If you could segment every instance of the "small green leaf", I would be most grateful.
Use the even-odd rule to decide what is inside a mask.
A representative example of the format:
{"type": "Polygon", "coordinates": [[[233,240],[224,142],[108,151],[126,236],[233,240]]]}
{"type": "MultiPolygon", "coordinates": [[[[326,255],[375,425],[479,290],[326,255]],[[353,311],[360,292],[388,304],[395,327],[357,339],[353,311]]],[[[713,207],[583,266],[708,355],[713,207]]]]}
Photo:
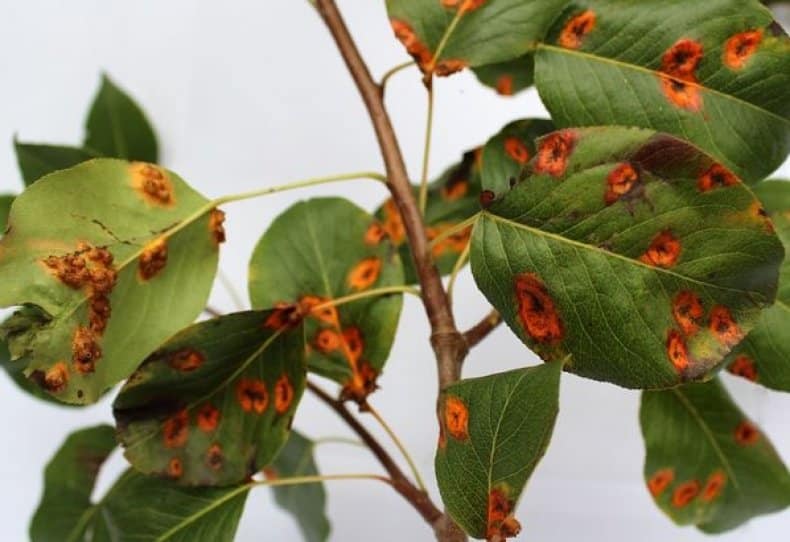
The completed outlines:
{"type": "Polygon", "coordinates": [[[562,130],[540,139],[537,153],[511,191],[494,200],[478,222],[472,237],[471,264],[478,286],[516,334],[546,361],[571,357],[566,369],[579,375],[628,387],[650,389],[672,387],[684,381],[706,379],[720,367],[725,357],[756,324],[762,308],[772,304],[784,250],[754,195],[731,173],[696,148],[670,136],[633,128],[610,127],[562,130]]]}
{"type": "Polygon", "coordinates": [[[0,306],[25,305],[22,311],[4,330],[13,358],[24,364],[26,374],[63,402],[86,404],[93,402],[109,387],[127,377],[148,354],[179,329],[192,322],[204,307],[216,272],[222,213],[210,208],[210,203],[172,172],[147,164],[108,159],[97,159],[49,175],[33,184],[13,204],[9,220],[9,232],[0,242],[0,277],[5,285],[0,292],[0,306]]]}
{"type": "Polygon", "coordinates": [[[522,369],[458,382],[443,390],[439,400],[441,432],[435,460],[436,475],[443,501],[450,515],[471,537],[490,540],[495,534],[505,538],[517,535],[520,526],[513,516],[517,503],[528,480],[548,446],[557,414],[561,363],[556,362],[537,367],[522,369]]]}
{"type": "Polygon", "coordinates": [[[502,96],[512,96],[532,86],[534,81],[534,54],[532,52],[513,60],[477,67],[472,70],[480,82],[494,89],[502,96]]]}
{"type": "MultiPolygon", "coordinates": [[[[326,514],[326,493],[322,483],[272,487],[278,505],[290,513],[297,521],[306,542],[324,542],[329,539],[330,524],[326,514]]],[[[270,466],[264,469],[265,476],[271,479],[320,475],[313,456],[315,443],[296,431],[291,431],[288,441],[270,466]]]]}
{"type": "Polygon", "coordinates": [[[424,72],[448,75],[468,66],[475,67],[514,60],[533,49],[537,41],[542,39],[563,8],[568,4],[567,0],[387,0],[387,7],[393,31],[424,72]],[[437,51],[443,42],[442,50],[437,51]]]}
{"type": "Polygon", "coordinates": [[[786,255],[780,271],[779,288],[775,304],[763,312],[756,327],[734,351],[730,358],[728,369],[732,373],[756,382],[767,387],[783,391],[790,391],[790,181],[767,181],[755,186],[754,191],[763,203],[769,213],[777,233],[785,248],[786,255]]]}
{"type": "Polygon", "coordinates": [[[790,151],[790,40],[774,22],[771,13],[756,0],[708,0],[692,3],[682,0],[644,0],[636,3],[619,0],[579,0],[555,26],[536,54],[535,80],[542,99],[558,126],[628,125],[655,129],[686,139],[705,150],[749,183],[759,181],[780,166],[790,151]]]}
{"type": "Polygon", "coordinates": [[[98,157],[94,152],[76,147],[23,143],[15,140],[14,145],[18,163],[25,185],[28,186],[40,178],[50,173],[77,165],[83,162],[98,157]]]}
{"type": "Polygon", "coordinates": [[[158,144],[153,128],[144,113],[131,97],[104,75],[98,92],[92,105],[86,121],[85,147],[106,156],[154,163],[158,162],[158,144]]]}
{"type": "Polygon", "coordinates": [[[182,485],[228,485],[242,482],[271,462],[288,438],[292,418],[305,386],[305,344],[303,330],[272,329],[266,324],[283,315],[277,310],[234,313],[193,325],[183,330],[166,343],[131,376],[120,392],[113,405],[120,440],[125,449],[125,456],[138,471],[172,478],[182,485]]]}
{"type": "Polygon", "coordinates": [[[644,472],[648,488],[657,504],[672,520],[681,525],[695,525],[705,532],[718,533],[732,529],[757,516],[782,510],[790,504],[790,474],[766,436],[740,411],[718,380],[703,384],[693,384],[666,391],[643,392],[640,419],[647,452],[644,472]]]}
{"type": "Polygon", "coordinates": [[[338,198],[323,198],[297,203],[278,217],[258,242],[251,259],[249,273],[249,293],[254,308],[296,306],[309,317],[305,319],[306,336],[309,344],[307,361],[309,369],[343,384],[345,397],[361,401],[376,388],[375,381],[387,360],[395,334],[402,304],[402,295],[375,296],[312,312],[313,307],[347,295],[360,294],[372,289],[403,285],[403,271],[397,252],[389,241],[382,225],[366,212],[346,200],[338,198]]]}
{"type": "Polygon", "coordinates": [[[4,235],[8,219],[8,218],[12,204],[16,197],[16,196],[9,194],[0,194],[0,236],[4,235]]]}

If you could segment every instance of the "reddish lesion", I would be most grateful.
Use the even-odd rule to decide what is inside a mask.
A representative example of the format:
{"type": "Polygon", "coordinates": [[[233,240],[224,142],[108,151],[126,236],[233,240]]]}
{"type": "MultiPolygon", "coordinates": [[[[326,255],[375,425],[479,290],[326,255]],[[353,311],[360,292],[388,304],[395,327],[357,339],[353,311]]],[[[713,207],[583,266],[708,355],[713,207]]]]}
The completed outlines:
{"type": "Polygon", "coordinates": [[[678,485],[675,489],[672,496],[672,505],[676,508],[684,508],[694,500],[700,493],[700,483],[696,480],[690,480],[678,485]]]}
{"type": "Polygon", "coordinates": [[[674,470],[671,468],[664,468],[654,473],[647,482],[647,485],[651,495],[655,498],[659,497],[669,486],[673,482],[675,477],[674,470]]]}
{"type": "Polygon", "coordinates": [[[708,192],[715,189],[733,186],[738,184],[739,180],[733,173],[723,166],[719,164],[713,164],[699,176],[697,185],[700,192],[708,192]]]}
{"type": "Polygon", "coordinates": [[[545,137],[540,141],[537,153],[537,158],[534,167],[535,172],[539,174],[547,174],[558,179],[565,174],[570,156],[574,148],[576,141],[576,137],[574,133],[568,130],[557,132],[545,137]]]}
{"type": "Polygon", "coordinates": [[[672,307],[674,319],[678,324],[685,335],[690,336],[696,333],[699,328],[699,323],[704,315],[704,310],[701,299],[693,292],[686,290],[678,293],[674,298],[672,307]]]}
{"type": "Polygon", "coordinates": [[[486,535],[489,540],[510,538],[518,535],[521,529],[521,524],[512,516],[514,503],[510,500],[506,492],[500,488],[493,488],[489,493],[487,517],[487,530],[486,535]]]}
{"type": "Polygon", "coordinates": [[[352,290],[366,290],[376,283],[380,274],[382,266],[382,262],[380,258],[376,257],[367,257],[358,262],[351,270],[348,275],[347,281],[352,290]]]}
{"type": "Polygon", "coordinates": [[[675,266],[679,260],[682,248],[682,244],[669,229],[662,231],[654,237],[645,253],[640,258],[641,262],[655,267],[659,267],[667,269],[675,266]]]}
{"type": "Polygon", "coordinates": [[[760,439],[760,433],[756,426],[747,420],[742,420],[736,427],[734,431],[734,438],[737,444],[744,446],[750,446],[756,444],[760,439]]]}
{"type": "Polygon", "coordinates": [[[444,424],[450,436],[457,440],[465,440],[469,438],[468,426],[469,420],[469,414],[467,406],[462,399],[450,395],[445,398],[444,403],[444,424]]]}
{"type": "Polygon", "coordinates": [[[167,238],[161,237],[151,242],[145,246],[139,256],[138,271],[138,275],[142,281],[149,281],[160,273],[166,267],[168,256],[167,238]]]}
{"type": "Polygon", "coordinates": [[[421,41],[410,25],[405,21],[398,19],[391,19],[390,23],[393,31],[396,37],[404,46],[409,54],[412,56],[423,72],[429,72],[433,60],[433,56],[427,45],[421,41]]]}
{"type": "Polygon", "coordinates": [[[709,328],[712,334],[725,346],[730,347],[739,343],[745,336],[732,315],[729,309],[721,305],[717,305],[711,310],[709,328]]]}
{"type": "Polygon", "coordinates": [[[746,355],[740,355],[728,366],[727,370],[734,375],[744,378],[755,383],[758,379],[758,370],[756,365],[752,359],[746,355]]]}
{"type": "Polygon", "coordinates": [[[197,411],[197,423],[199,428],[203,431],[208,433],[214,431],[218,426],[221,415],[220,410],[210,403],[206,403],[197,411]]]}
{"type": "Polygon", "coordinates": [[[516,276],[514,284],[515,294],[519,318],[524,329],[529,336],[538,343],[549,344],[558,344],[564,337],[564,327],[557,308],[545,285],[535,273],[527,273],[516,276]]]}
{"type": "Polygon", "coordinates": [[[519,164],[522,165],[526,164],[530,158],[530,154],[526,145],[518,138],[514,136],[510,136],[505,139],[504,146],[506,154],[513,160],[519,164]]]}
{"type": "Polygon", "coordinates": [[[181,372],[191,372],[199,368],[205,360],[205,358],[202,353],[190,347],[186,347],[172,353],[169,357],[168,363],[172,368],[181,372]]]}
{"type": "Polygon", "coordinates": [[[168,174],[162,169],[152,164],[139,162],[134,162],[130,165],[131,181],[133,187],[144,200],[151,205],[162,207],[172,207],[175,203],[175,198],[173,186],[168,174]]]}
{"type": "Polygon", "coordinates": [[[702,492],[701,499],[705,502],[711,502],[719,497],[726,486],[727,477],[723,471],[715,471],[709,477],[702,492]]]}
{"type": "Polygon", "coordinates": [[[604,199],[606,205],[612,205],[629,193],[640,180],[640,176],[635,167],[631,164],[626,162],[618,165],[607,177],[607,188],[604,199]]]}
{"type": "Polygon", "coordinates": [[[288,411],[294,399],[294,388],[287,374],[283,374],[276,382],[274,388],[274,395],[275,411],[281,415],[288,411]]]}
{"type": "Polygon", "coordinates": [[[690,358],[687,346],[685,340],[680,333],[673,329],[670,329],[668,333],[666,345],[667,354],[669,359],[678,372],[682,374],[690,364],[690,358]]]}
{"type": "Polygon", "coordinates": [[[696,75],[696,71],[703,56],[703,47],[699,42],[685,38],[679,40],[667,50],[662,58],[662,64],[659,76],[662,89],[669,101],[679,108],[695,112],[702,108],[702,96],[696,75]]]}
{"type": "Polygon", "coordinates": [[[259,379],[247,378],[241,378],[236,385],[236,397],[239,404],[244,412],[252,413],[253,412],[259,415],[263,414],[269,403],[269,394],[264,381],[259,379]]]}
{"type": "Polygon", "coordinates": [[[183,446],[187,443],[188,435],[189,418],[187,409],[181,409],[166,420],[163,426],[163,434],[164,444],[166,448],[178,448],[183,446]]]}
{"type": "Polygon", "coordinates": [[[597,20],[596,14],[591,10],[587,10],[570,19],[563,28],[560,34],[558,41],[559,45],[568,49],[578,49],[582,46],[584,38],[595,28],[597,20]]]}
{"type": "Polygon", "coordinates": [[[512,96],[514,92],[514,86],[513,77],[508,74],[503,74],[497,79],[495,87],[498,94],[505,96],[512,96]]]}
{"type": "Polygon", "coordinates": [[[729,38],[725,44],[723,57],[725,65],[734,70],[738,70],[743,69],[748,61],[757,51],[763,39],[763,29],[757,29],[736,34],[729,38]]]}

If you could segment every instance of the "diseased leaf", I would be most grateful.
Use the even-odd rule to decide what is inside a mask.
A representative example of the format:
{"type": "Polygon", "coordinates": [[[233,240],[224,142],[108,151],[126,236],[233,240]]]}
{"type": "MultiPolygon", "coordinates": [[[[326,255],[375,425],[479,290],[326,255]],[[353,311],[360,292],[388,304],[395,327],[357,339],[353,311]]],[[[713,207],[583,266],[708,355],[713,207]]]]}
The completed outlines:
{"type": "Polygon", "coordinates": [[[565,18],[559,20],[536,54],[535,81],[544,103],[559,127],[613,124],[639,126],[669,133],[695,143],[749,183],[761,180],[783,163],[790,150],[790,41],[774,22],[770,11],[755,0],[709,0],[691,3],[685,0],[577,0],[565,18]]]}
{"type": "Polygon", "coordinates": [[[539,140],[537,156],[527,165],[521,182],[490,205],[474,229],[471,254],[472,270],[480,289],[521,339],[547,361],[571,357],[566,369],[586,377],[634,388],[666,388],[682,382],[709,378],[757,322],[761,310],[774,300],[783,249],[757,199],[734,175],[694,147],[670,136],[633,128],[611,127],[561,130],[539,140]]]}
{"type": "Polygon", "coordinates": [[[537,41],[542,39],[563,8],[568,4],[567,0],[387,0],[387,8],[393,30],[396,36],[425,73],[435,73],[439,75],[449,75],[468,66],[475,67],[513,60],[533,49],[537,41]],[[443,41],[445,45],[438,51],[443,41]]]}
{"type": "Polygon", "coordinates": [[[106,156],[156,163],[158,159],[158,145],[153,128],[142,110],[127,94],[104,75],[98,92],[92,105],[86,121],[85,147],[106,156]]]}
{"type": "Polygon", "coordinates": [[[781,510],[790,505],[790,474],[766,436],[740,411],[718,380],[703,384],[693,384],[666,391],[643,392],[640,419],[647,452],[644,473],[649,490],[657,504],[672,520],[681,525],[695,525],[705,532],[718,533],[732,529],[757,516],[781,510]]]}
{"type": "Polygon", "coordinates": [[[773,306],[763,311],[756,327],[734,351],[730,358],[728,369],[731,373],[759,383],[767,387],[783,391],[790,391],[790,181],[770,181],[759,184],[753,189],[770,213],[776,232],[785,247],[786,256],[780,270],[779,287],[777,298],[773,306]]]}
{"type": "MultiPolygon", "coordinates": [[[[276,486],[272,487],[278,505],[290,513],[297,521],[306,542],[323,542],[329,539],[330,524],[326,514],[326,493],[322,483],[276,486]]],[[[291,431],[287,442],[272,464],[264,469],[264,474],[270,479],[320,475],[313,456],[315,443],[296,431],[291,431]]]]}
{"type": "Polygon", "coordinates": [[[478,67],[473,69],[478,80],[485,85],[491,87],[499,94],[503,96],[512,96],[532,86],[534,82],[534,54],[531,52],[513,60],[478,67]]]}
{"type": "Polygon", "coordinates": [[[14,146],[18,163],[25,185],[28,186],[43,176],[56,171],[69,168],[83,162],[98,157],[94,152],[84,149],[75,147],[25,143],[14,140],[14,146]]]}
{"type": "Polygon", "coordinates": [[[402,304],[402,295],[374,296],[337,306],[324,306],[312,312],[313,308],[338,298],[378,288],[403,285],[403,271],[397,252],[389,241],[382,225],[367,213],[346,200],[338,198],[323,198],[297,203],[278,217],[259,241],[251,258],[249,274],[249,291],[253,308],[296,306],[309,317],[304,322],[309,345],[307,360],[309,369],[343,384],[345,397],[361,401],[376,388],[376,379],[387,360],[396,330],[402,304]]]}
{"type": "Polygon", "coordinates": [[[120,440],[125,449],[125,456],[138,471],[170,478],[183,485],[230,485],[242,482],[272,461],[288,437],[292,418],[305,386],[305,342],[302,327],[273,329],[268,324],[283,316],[281,310],[237,312],[193,325],[183,330],[161,347],[127,381],[113,404],[120,440]]]}
{"type": "Polygon", "coordinates": [[[13,358],[26,367],[25,373],[61,401],[82,404],[94,402],[107,388],[127,377],[148,354],[179,329],[192,322],[205,305],[217,267],[218,242],[222,237],[222,211],[210,210],[210,203],[172,172],[151,165],[110,159],[97,159],[49,175],[33,184],[13,204],[9,220],[9,232],[0,242],[0,278],[5,286],[0,292],[0,306],[24,305],[3,327],[13,358]]]}
{"type": "Polygon", "coordinates": [[[439,402],[441,430],[435,464],[437,479],[442,498],[450,515],[471,537],[489,540],[496,535],[506,538],[517,534],[521,527],[512,515],[527,481],[547,448],[557,414],[561,363],[555,362],[537,367],[522,369],[474,379],[463,380],[446,388],[441,394],[439,402]]]}

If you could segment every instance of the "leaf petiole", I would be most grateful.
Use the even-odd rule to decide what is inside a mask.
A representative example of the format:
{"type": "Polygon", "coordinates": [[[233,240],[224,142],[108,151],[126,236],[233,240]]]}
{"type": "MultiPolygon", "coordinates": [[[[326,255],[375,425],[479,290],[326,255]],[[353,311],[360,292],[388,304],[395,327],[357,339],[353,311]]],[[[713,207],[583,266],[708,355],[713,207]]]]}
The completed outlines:
{"type": "Polygon", "coordinates": [[[416,464],[403,443],[394,431],[375,408],[367,402],[362,410],[364,410],[370,413],[389,436],[401,453],[408,464],[415,478],[415,480],[420,490],[427,492],[425,484],[416,465],[416,464]]]}
{"type": "Polygon", "coordinates": [[[403,286],[396,286],[384,287],[370,290],[333,299],[321,304],[312,307],[311,311],[317,312],[328,307],[339,306],[351,302],[372,297],[401,293],[405,293],[421,297],[420,290],[414,287],[402,285],[403,286]]]}
{"type": "Polygon", "coordinates": [[[442,241],[461,232],[467,228],[474,225],[480,217],[481,212],[479,212],[448,229],[443,231],[429,242],[429,247],[432,248],[442,241]]]}

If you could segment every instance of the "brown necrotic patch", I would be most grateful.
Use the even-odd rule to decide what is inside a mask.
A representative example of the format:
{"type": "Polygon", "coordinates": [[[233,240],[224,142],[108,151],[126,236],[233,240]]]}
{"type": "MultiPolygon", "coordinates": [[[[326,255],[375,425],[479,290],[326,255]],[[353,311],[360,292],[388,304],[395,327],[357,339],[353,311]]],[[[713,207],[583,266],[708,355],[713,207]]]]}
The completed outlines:
{"type": "Polygon", "coordinates": [[[432,54],[428,47],[421,41],[412,28],[407,22],[397,19],[393,19],[389,22],[396,37],[404,46],[409,54],[412,56],[423,72],[429,71],[432,61],[432,54]]]}
{"type": "Polygon", "coordinates": [[[606,205],[612,205],[632,190],[640,178],[639,174],[632,164],[628,163],[622,163],[615,167],[607,177],[607,188],[604,199],[606,205]]]}
{"type": "Polygon", "coordinates": [[[666,345],[667,352],[669,359],[678,372],[682,373],[690,364],[689,354],[685,340],[679,332],[673,329],[671,329],[668,333],[666,345]]]}
{"type": "Polygon", "coordinates": [[[364,341],[360,329],[355,326],[350,326],[343,330],[342,337],[345,342],[345,345],[347,349],[347,354],[350,358],[353,364],[357,363],[361,357],[364,349],[364,341]]]}
{"type": "Polygon", "coordinates": [[[655,267],[668,268],[675,266],[679,259],[682,248],[681,242],[675,237],[671,231],[667,229],[662,231],[654,237],[645,253],[640,258],[641,262],[655,267]]]}
{"type": "Polygon", "coordinates": [[[444,419],[445,425],[450,436],[457,440],[465,440],[469,438],[468,428],[469,416],[468,408],[460,398],[453,396],[447,396],[444,405],[444,419]]]}
{"type": "Polygon", "coordinates": [[[654,473],[647,482],[648,489],[652,496],[656,498],[661,495],[674,480],[674,470],[670,468],[664,468],[654,473]]]}
{"type": "Polygon", "coordinates": [[[325,354],[335,351],[341,348],[342,344],[342,340],[339,334],[335,331],[331,329],[322,329],[315,335],[314,344],[317,350],[325,354]]]}
{"type": "Polygon", "coordinates": [[[728,347],[736,345],[743,339],[744,335],[728,308],[717,304],[711,311],[709,324],[709,328],[711,332],[721,343],[728,347]]]}
{"type": "Polygon", "coordinates": [[[699,176],[697,184],[699,191],[703,192],[708,192],[715,189],[737,185],[739,182],[738,178],[733,173],[723,166],[719,164],[714,164],[699,176]]]}
{"type": "Polygon", "coordinates": [[[350,287],[354,290],[364,290],[369,288],[377,282],[380,273],[382,264],[380,257],[369,257],[362,260],[352,268],[348,275],[347,281],[350,287]]]}
{"type": "Polygon", "coordinates": [[[303,316],[298,305],[286,302],[278,302],[274,304],[274,308],[263,323],[263,327],[272,330],[276,331],[297,325],[303,316]]]}
{"type": "Polygon", "coordinates": [[[741,377],[753,382],[756,382],[758,378],[758,370],[753,360],[749,357],[745,355],[740,355],[728,366],[727,370],[734,375],[741,377]]]}
{"type": "Polygon", "coordinates": [[[517,520],[512,516],[513,503],[503,489],[493,488],[489,493],[487,512],[487,531],[486,535],[489,540],[496,539],[502,539],[516,536],[520,532],[521,527],[517,520]]]}
{"type": "Polygon", "coordinates": [[[208,226],[213,240],[216,245],[226,242],[226,232],[224,226],[226,215],[222,210],[214,208],[210,212],[208,226]]]}
{"type": "Polygon", "coordinates": [[[687,110],[693,112],[699,111],[702,105],[702,97],[699,86],[695,83],[686,82],[680,79],[663,74],[659,74],[661,88],[667,99],[678,108],[687,110]]]}
{"type": "Polygon", "coordinates": [[[672,497],[672,505],[677,508],[682,508],[686,506],[698,496],[700,492],[700,483],[696,480],[691,480],[678,485],[674,491],[672,497]]]}
{"type": "Polygon", "coordinates": [[[514,284],[519,319],[526,333],[535,341],[546,344],[555,344],[562,340],[564,335],[564,329],[562,321],[554,302],[543,282],[534,274],[529,273],[520,275],[516,277],[514,284]]]}
{"type": "Polygon", "coordinates": [[[163,428],[163,437],[165,448],[178,448],[183,446],[187,443],[188,435],[189,418],[187,409],[181,409],[165,421],[163,428]]]}
{"type": "MultiPolygon", "coordinates": [[[[39,383],[44,389],[52,393],[59,393],[65,390],[68,385],[69,377],[69,370],[67,364],[64,362],[57,362],[46,371],[42,376],[38,377],[39,383]]],[[[36,377],[41,373],[34,373],[34,377],[36,377]]]]}
{"type": "Polygon", "coordinates": [[[274,386],[274,399],[275,409],[278,414],[284,414],[290,407],[294,397],[294,389],[289,378],[286,374],[283,374],[276,382],[274,386]]]}
{"type": "Polygon", "coordinates": [[[738,424],[734,432],[734,436],[736,443],[742,446],[749,446],[757,443],[760,439],[760,433],[756,426],[747,420],[744,420],[738,424]]]}
{"type": "Polygon", "coordinates": [[[519,138],[512,136],[505,138],[504,145],[506,154],[514,161],[522,165],[527,163],[531,157],[527,147],[519,138]]]}
{"type": "Polygon", "coordinates": [[[351,378],[343,387],[341,391],[341,398],[344,400],[353,400],[357,402],[361,405],[364,405],[366,398],[378,388],[377,383],[378,373],[369,362],[363,360],[352,366],[353,374],[351,378]]]}
{"type": "Polygon", "coordinates": [[[174,352],[170,356],[168,362],[173,369],[183,372],[191,372],[199,368],[204,363],[205,359],[202,353],[192,348],[187,347],[174,352]]]}
{"type": "Polygon", "coordinates": [[[380,244],[385,237],[387,236],[387,232],[383,226],[378,222],[374,220],[369,226],[366,231],[364,236],[364,240],[365,244],[372,246],[380,244]]]}
{"type": "Polygon", "coordinates": [[[213,432],[218,426],[221,415],[220,410],[210,403],[205,403],[197,412],[197,424],[200,430],[207,432],[213,432]]]}
{"type": "Polygon", "coordinates": [[[244,412],[253,412],[257,414],[263,414],[267,407],[269,402],[268,393],[264,381],[256,379],[241,378],[237,384],[236,389],[236,397],[239,404],[244,412]]]}
{"type": "Polygon", "coordinates": [[[509,96],[513,95],[514,89],[513,77],[507,74],[503,74],[497,79],[495,87],[497,93],[503,96],[509,96]]]}
{"type": "Polygon", "coordinates": [[[469,65],[465,60],[459,59],[446,59],[437,63],[434,68],[434,72],[439,76],[448,76],[461,71],[469,65]]]}
{"type": "Polygon", "coordinates": [[[578,49],[582,46],[584,38],[595,28],[597,16],[592,10],[587,10],[575,16],[568,21],[561,32],[558,41],[559,45],[568,49],[578,49]]]}
{"type": "Polygon", "coordinates": [[[724,472],[720,471],[716,471],[710,475],[703,490],[700,498],[705,502],[711,502],[720,496],[726,484],[727,478],[724,472]]]}
{"type": "Polygon", "coordinates": [[[165,267],[167,263],[168,253],[167,241],[165,237],[161,237],[146,245],[140,254],[138,268],[138,275],[141,280],[146,281],[150,280],[160,273],[165,267]]]}
{"type": "Polygon", "coordinates": [[[222,468],[224,457],[223,452],[221,446],[217,443],[213,443],[208,449],[205,457],[206,465],[213,470],[218,470],[222,468]]]}
{"type": "Polygon", "coordinates": [[[313,295],[305,295],[298,301],[298,309],[300,314],[304,316],[312,316],[323,322],[335,325],[338,323],[338,315],[336,307],[327,304],[330,300],[326,298],[313,295]]]}
{"type": "Polygon", "coordinates": [[[674,318],[680,327],[683,333],[690,336],[697,332],[699,328],[699,323],[704,315],[704,309],[700,298],[694,293],[690,291],[682,291],[674,297],[672,308],[674,318]]]}
{"type": "Polygon", "coordinates": [[[679,40],[665,52],[662,58],[661,72],[678,79],[690,82],[697,82],[696,71],[703,56],[703,47],[699,42],[689,39],[683,39],[679,40]]]}
{"type": "Polygon", "coordinates": [[[149,204],[162,207],[169,207],[175,204],[174,190],[168,175],[160,168],[151,164],[138,162],[134,162],[130,166],[132,185],[135,189],[143,198],[149,204]]]}
{"type": "Polygon", "coordinates": [[[739,70],[745,67],[746,63],[758,49],[763,39],[763,31],[760,29],[739,33],[729,38],[725,44],[723,58],[725,65],[734,70],[739,70]]]}
{"type": "Polygon", "coordinates": [[[167,470],[167,475],[172,478],[180,478],[183,473],[183,465],[181,460],[177,457],[174,457],[169,460],[167,470]]]}
{"type": "Polygon", "coordinates": [[[75,331],[72,340],[72,362],[77,371],[83,374],[93,373],[95,370],[95,365],[102,355],[102,350],[98,343],[98,338],[96,333],[89,327],[85,327],[79,326],[75,331]]]}
{"type": "Polygon", "coordinates": [[[536,162],[534,166],[535,172],[539,174],[547,174],[557,178],[562,177],[567,169],[568,161],[574,147],[576,139],[575,134],[571,131],[566,130],[549,135],[541,140],[538,149],[536,162]]]}

